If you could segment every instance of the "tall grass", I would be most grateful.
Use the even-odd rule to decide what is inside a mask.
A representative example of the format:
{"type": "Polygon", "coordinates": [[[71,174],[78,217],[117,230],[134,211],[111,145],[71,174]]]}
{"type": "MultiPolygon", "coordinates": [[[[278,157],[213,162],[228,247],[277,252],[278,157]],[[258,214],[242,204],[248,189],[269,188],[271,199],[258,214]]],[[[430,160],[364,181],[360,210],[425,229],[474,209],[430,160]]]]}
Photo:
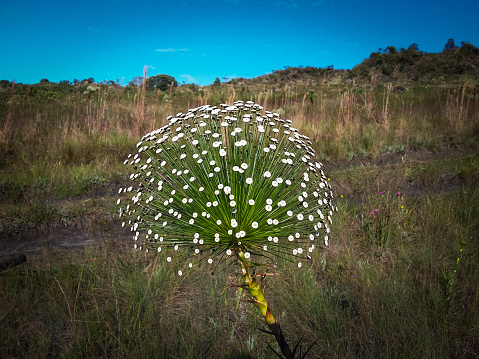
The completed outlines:
{"type": "MultiPolygon", "coordinates": [[[[78,91],[62,98],[41,100],[32,92],[13,92],[0,103],[0,233],[3,242],[11,235],[83,220],[110,228],[116,227],[112,189],[127,178],[120,164],[142,134],[164,125],[167,116],[202,104],[252,100],[281,113],[312,140],[331,176],[339,211],[334,220],[329,250],[315,255],[310,266],[292,270],[286,263],[277,263],[284,276],[268,276],[266,287],[286,331],[293,341],[304,335],[304,343],[314,343],[310,357],[352,358],[397,357],[411,358],[440,357],[470,358],[479,356],[479,245],[476,237],[479,230],[478,154],[479,102],[469,83],[412,85],[404,92],[394,92],[394,86],[380,85],[374,79],[366,86],[280,84],[209,88],[182,87],[164,93],[138,88],[103,86],[88,95],[78,91]],[[372,217],[370,212],[378,207],[384,217],[372,217]],[[467,242],[460,256],[461,241],[467,242]],[[453,286],[447,279],[454,273],[453,286]]],[[[0,273],[0,357],[89,357],[274,358],[265,341],[271,338],[260,331],[261,321],[252,314],[237,292],[228,270],[211,275],[207,268],[200,268],[197,275],[174,276],[176,269],[130,249],[131,245],[116,241],[123,232],[106,231],[101,245],[74,252],[45,250],[21,265],[0,273]]]]}
{"type": "MultiPolygon", "coordinates": [[[[378,248],[362,230],[357,212],[364,210],[363,206],[342,199],[338,200],[339,214],[335,222],[334,240],[329,251],[315,255],[311,266],[299,270],[283,263],[278,264],[283,276],[272,276],[266,284],[287,332],[298,340],[303,334],[305,342],[319,341],[312,349],[312,357],[354,358],[358,357],[446,357],[469,358],[477,354],[479,349],[479,291],[477,230],[479,226],[479,191],[475,189],[443,196],[404,197],[405,212],[401,221],[395,223],[388,243],[378,248]],[[454,269],[462,240],[467,241],[449,300],[442,274],[454,269]]],[[[255,329],[261,327],[261,320],[248,311],[246,303],[240,301],[228,270],[210,275],[208,268],[200,268],[197,275],[175,276],[176,268],[143,253],[133,252],[119,242],[109,239],[104,245],[91,248],[82,253],[45,252],[21,267],[9,269],[0,276],[0,297],[3,305],[0,311],[2,338],[0,353],[1,357],[139,357],[226,358],[253,357],[274,358],[273,354],[267,350],[265,342],[270,337],[255,329]]]]}

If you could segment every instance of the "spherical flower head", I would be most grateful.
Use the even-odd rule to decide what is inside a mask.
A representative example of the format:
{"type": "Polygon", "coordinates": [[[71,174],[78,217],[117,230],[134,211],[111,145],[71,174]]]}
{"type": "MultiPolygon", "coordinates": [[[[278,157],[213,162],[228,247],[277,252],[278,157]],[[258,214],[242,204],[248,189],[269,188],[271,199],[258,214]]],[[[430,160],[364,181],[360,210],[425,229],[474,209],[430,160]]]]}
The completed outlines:
{"type": "Polygon", "coordinates": [[[231,106],[225,105],[220,107],[205,105],[168,118],[168,124],[143,136],[137,147],[137,153],[129,156],[124,164],[132,168],[130,179],[135,185],[119,189],[117,202],[120,217],[126,217],[122,225],[131,230],[137,248],[144,250],[154,249],[182,268],[175,271],[180,275],[203,259],[209,263],[224,263],[221,259],[215,261],[215,256],[233,256],[243,252],[247,260],[256,261],[254,257],[264,257],[256,262],[275,261],[276,256],[288,256],[304,264],[307,253],[328,243],[329,224],[333,211],[331,186],[317,161],[309,139],[291,126],[291,122],[263,110],[259,105],[240,101],[231,106]]]}

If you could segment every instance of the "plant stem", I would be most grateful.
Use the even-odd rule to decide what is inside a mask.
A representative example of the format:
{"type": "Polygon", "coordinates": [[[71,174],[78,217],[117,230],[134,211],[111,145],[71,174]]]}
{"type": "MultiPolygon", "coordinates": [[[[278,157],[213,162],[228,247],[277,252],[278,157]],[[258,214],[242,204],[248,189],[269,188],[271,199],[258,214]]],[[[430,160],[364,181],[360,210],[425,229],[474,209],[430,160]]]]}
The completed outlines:
{"type": "Polygon", "coordinates": [[[250,273],[250,266],[241,248],[239,246],[234,249],[240,266],[245,283],[242,287],[249,292],[253,299],[252,301],[262,314],[270,331],[266,333],[274,335],[282,352],[286,359],[294,358],[294,354],[287,343],[281,329],[280,323],[275,319],[265,298],[261,284],[256,281],[256,277],[250,273]]]}

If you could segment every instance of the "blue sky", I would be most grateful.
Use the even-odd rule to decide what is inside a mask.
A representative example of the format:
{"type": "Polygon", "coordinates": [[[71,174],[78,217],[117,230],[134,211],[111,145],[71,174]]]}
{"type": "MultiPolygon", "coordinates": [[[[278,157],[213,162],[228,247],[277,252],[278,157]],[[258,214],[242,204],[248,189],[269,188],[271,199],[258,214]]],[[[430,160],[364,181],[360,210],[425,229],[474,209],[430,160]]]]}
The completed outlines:
{"type": "Polygon", "coordinates": [[[441,52],[449,38],[453,38],[458,46],[463,40],[479,47],[479,2],[475,0],[454,1],[448,0],[423,1],[419,0],[362,0],[261,0],[189,0],[139,2],[127,1],[16,0],[12,1],[0,0],[0,42],[2,49],[0,57],[0,78],[25,83],[36,83],[45,78],[55,82],[93,77],[97,81],[123,79],[125,83],[135,76],[142,75],[144,66],[148,66],[148,75],[167,74],[174,76],[179,83],[211,84],[215,78],[254,77],[288,66],[309,66],[324,67],[331,65],[338,69],[349,69],[358,64],[372,52],[388,46],[405,47],[417,42],[420,50],[427,52],[441,52]]]}

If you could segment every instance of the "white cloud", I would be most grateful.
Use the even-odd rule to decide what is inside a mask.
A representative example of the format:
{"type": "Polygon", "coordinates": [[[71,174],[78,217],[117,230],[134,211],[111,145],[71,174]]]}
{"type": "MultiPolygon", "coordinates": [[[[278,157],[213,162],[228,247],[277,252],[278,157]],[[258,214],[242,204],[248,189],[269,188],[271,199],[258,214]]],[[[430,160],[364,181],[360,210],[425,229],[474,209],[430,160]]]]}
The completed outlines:
{"type": "Polygon", "coordinates": [[[180,78],[184,78],[185,79],[184,81],[188,83],[195,83],[197,82],[195,78],[192,76],[188,74],[183,74],[179,75],[180,78]]]}
{"type": "Polygon", "coordinates": [[[181,48],[177,49],[171,48],[168,48],[164,49],[157,49],[154,51],[166,53],[167,52],[184,52],[189,51],[185,48],[181,48]]]}
{"type": "Polygon", "coordinates": [[[276,6],[289,8],[290,9],[297,9],[299,6],[296,0],[277,0],[275,3],[276,6]]]}

